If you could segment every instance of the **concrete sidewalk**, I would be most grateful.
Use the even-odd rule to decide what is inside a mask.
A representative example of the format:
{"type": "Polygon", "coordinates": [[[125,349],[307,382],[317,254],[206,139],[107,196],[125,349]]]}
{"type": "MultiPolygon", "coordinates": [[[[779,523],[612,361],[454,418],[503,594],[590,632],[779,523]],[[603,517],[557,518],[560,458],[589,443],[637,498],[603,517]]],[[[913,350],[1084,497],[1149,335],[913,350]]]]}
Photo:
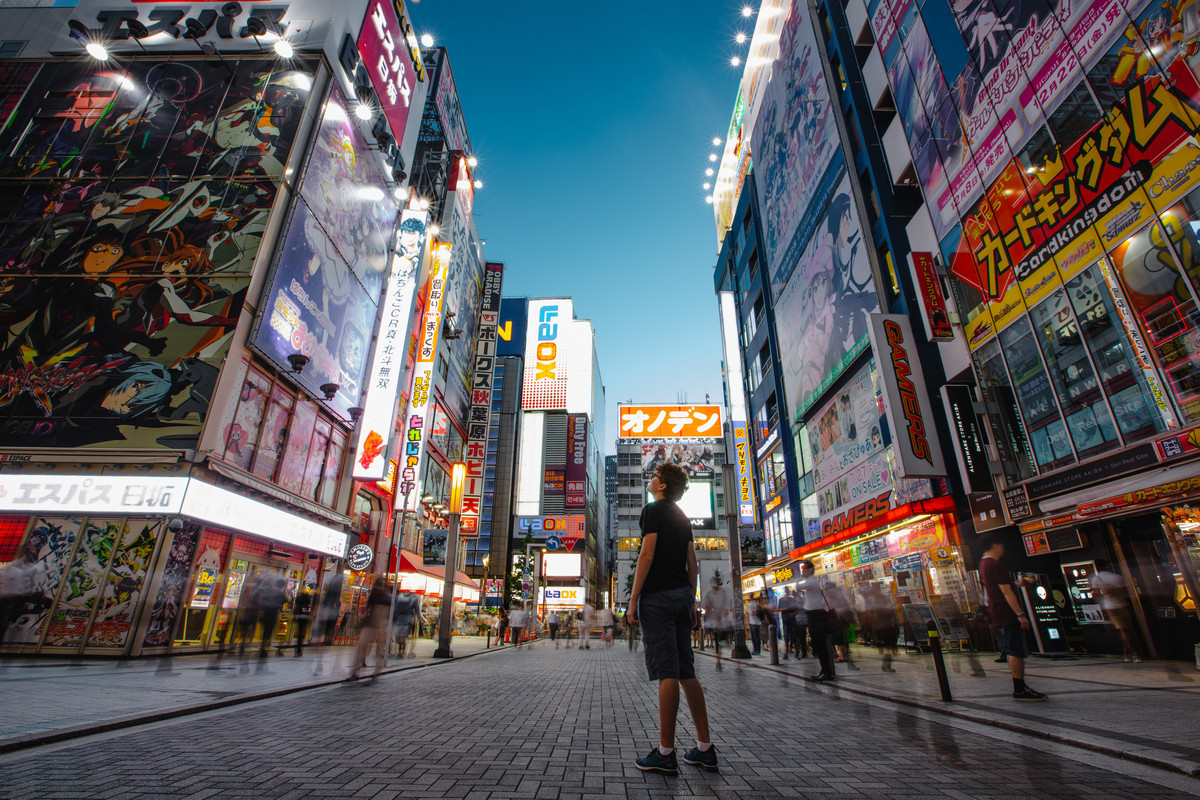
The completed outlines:
{"type": "MultiPolygon", "coordinates": [[[[894,673],[882,671],[882,658],[874,649],[853,646],[851,653],[857,670],[836,663],[837,681],[834,685],[812,684],[827,693],[876,698],[1028,734],[1194,776],[1200,776],[1200,742],[1195,735],[1200,714],[1200,673],[1192,663],[1163,661],[1135,663],[1097,657],[1031,658],[1026,662],[1026,681],[1031,687],[1050,696],[1046,703],[1014,702],[1008,665],[995,662],[996,653],[969,654],[948,653],[944,656],[953,702],[942,701],[932,655],[898,655],[893,662],[894,673]]],[[[798,677],[810,677],[820,671],[816,658],[782,660],[772,667],[766,651],[741,663],[798,677]]],[[[710,647],[703,655],[715,657],[710,647]]]]}
{"type": "MultiPolygon", "coordinates": [[[[212,654],[182,655],[120,661],[90,658],[64,659],[8,657],[0,660],[0,753],[275,696],[347,680],[355,647],[344,646],[323,648],[308,647],[300,658],[289,649],[260,660],[255,652],[240,660],[235,654],[219,658],[212,654]]],[[[438,642],[428,639],[409,639],[416,652],[405,659],[390,658],[381,672],[388,673],[445,662],[432,656],[438,642]]],[[[486,636],[454,636],[451,649],[455,660],[489,652],[486,636]]],[[[368,655],[368,668],[359,675],[371,676],[374,660],[368,655]]],[[[493,643],[491,651],[501,649],[493,643]]]]}

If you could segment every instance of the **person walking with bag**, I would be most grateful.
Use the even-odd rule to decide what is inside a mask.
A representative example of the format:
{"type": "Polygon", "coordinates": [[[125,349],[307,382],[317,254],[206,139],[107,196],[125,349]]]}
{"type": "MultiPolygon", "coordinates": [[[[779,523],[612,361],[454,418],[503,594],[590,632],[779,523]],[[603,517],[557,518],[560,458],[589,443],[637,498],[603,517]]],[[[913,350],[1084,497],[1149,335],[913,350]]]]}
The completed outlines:
{"type": "Polygon", "coordinates": [[[379,675],[387,653],[387,626],[391,608],[391,596],[387,589],[386,580],[381,576],[377,576],[367,598],[355,658],[355,665],[349,675],[349,681],[357,681],[359,670],[365,668],[366,655],[371,645],[375,644],[375,654],[374,669],[371,679],[372,683],[379,675]]]}
{"type": "Polygon", "coordinates": [[[714,771],[719,769],[715,747],[711,744],[704,692],[696,675],[690,637],[693,626],[699,619],[693,596],[698,577],[698,566],[689,518],[676,503],[683,496],[688,480],[686,472],[674,464],[660,464],[648,487],[655,500],[643,508],[640,521],[642,539],[627,615],[629,622],[640,623],[649,680],[658,681],[659,744],[647,755],[634,762],[639,770],[678,775],[678,766],[674,750],[676,722],[681,688],[686,698],[696,730],[697,746],[683,756],[684,762],[714,771]]]}

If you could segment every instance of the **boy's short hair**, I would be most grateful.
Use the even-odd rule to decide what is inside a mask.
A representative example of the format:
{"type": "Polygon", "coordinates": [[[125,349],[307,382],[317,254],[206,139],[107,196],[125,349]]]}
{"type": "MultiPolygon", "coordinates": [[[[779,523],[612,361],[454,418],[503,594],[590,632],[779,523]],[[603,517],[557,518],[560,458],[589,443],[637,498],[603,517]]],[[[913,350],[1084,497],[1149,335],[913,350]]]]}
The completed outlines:
{"type": "Polygon", "coordinates": [[[998,544],[1004,544],[1004,538],[998,531],[993,531],[984,534],[979,540],[981,551],[985,553],[990,550],[998,544]]]}
{"type": "Polygon", "coordinates": [[[664,495],[668,500],[677,501],[682,498],[689,481],[686,471],[678,465],[670,463],[662,463],[656,469],[656,474],[664,488],[664,495]]]}

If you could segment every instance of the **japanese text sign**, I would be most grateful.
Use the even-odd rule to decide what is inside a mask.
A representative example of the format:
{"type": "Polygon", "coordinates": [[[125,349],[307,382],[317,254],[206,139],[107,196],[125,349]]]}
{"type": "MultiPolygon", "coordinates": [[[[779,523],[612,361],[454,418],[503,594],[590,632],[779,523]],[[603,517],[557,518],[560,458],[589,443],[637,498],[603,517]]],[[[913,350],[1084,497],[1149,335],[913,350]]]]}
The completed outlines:
{"type": "Polygon", "coordinates": [[[460,532],[465,535],[478,534],[486,471],[486,452],[494,387],[494,372],[504,263],[488,262],[484,273],[481,310],[476,341],[475,358],[471,381],[470,402],[467,424],[467,438],[464,460],[466,471],[460,527],[460,532]]]}
{"type": "Polygon", "coordinates": [[[417,70],[421,69],[419,51],[415,37],[399,0],[371,0],[357,42],[358,50],[396,142],[403,141],[413,93],[418,77],[417,70]]]}
{"type": "Polygon", "coordinates": [[[618,405],[619,425],[619,438],[710,438],[723,436],[720,405],[618,405]]]}

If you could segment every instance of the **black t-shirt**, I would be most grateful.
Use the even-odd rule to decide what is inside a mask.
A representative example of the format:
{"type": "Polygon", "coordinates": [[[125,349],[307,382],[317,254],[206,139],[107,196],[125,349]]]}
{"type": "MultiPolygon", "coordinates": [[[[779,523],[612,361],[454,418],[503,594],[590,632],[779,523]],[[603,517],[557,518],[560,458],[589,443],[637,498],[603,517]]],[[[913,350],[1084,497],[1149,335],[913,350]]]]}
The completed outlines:
{"type": "Polygon", "coordinates": [[[640,519],[640,526],[643,536],[649,533],[657,534],[656,543],[652,562],[642,588],[642,595],[673,589],[691,587],[691,581],[688,571],[688,545],[693,539],[690,520],[675,502],[669,500],[653,501],[643,508],[640,519]]]}

